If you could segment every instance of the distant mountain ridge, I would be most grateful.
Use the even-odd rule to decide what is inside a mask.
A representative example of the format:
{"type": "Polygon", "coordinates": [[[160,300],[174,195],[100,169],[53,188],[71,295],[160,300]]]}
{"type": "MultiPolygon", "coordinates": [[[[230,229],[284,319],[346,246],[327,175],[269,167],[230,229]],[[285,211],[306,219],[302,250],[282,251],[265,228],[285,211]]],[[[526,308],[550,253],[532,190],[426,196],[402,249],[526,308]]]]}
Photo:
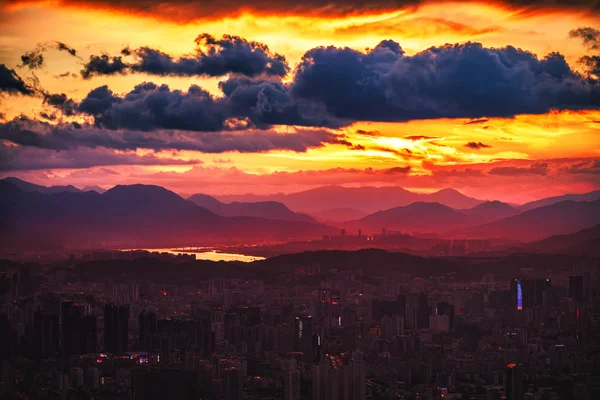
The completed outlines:
{"type": "Polygon", "coordinates": [[[246,201],[277,201],[283,203],[292,210],[308,213],[318,213],[328,209],[353,209],[368,213],[389,209],[395,207],[408,205],[417,202],[436,202],[457,209],[471,208],[484,202],[483,201],[466,196],[456,190],[448,188],[432,193],[416,193],[397,186],[372,187],[368,186],[355,188],[332,185],[289,194],[275,194],[262,196],[250,194],[244,195],[224,195],[215,197],[223,202],[246,201]]]}
{"type": "Polygon", "coordinates": [[[556,252],[575,254],[585,254],[593,256],[600,256],[600,224],[591,228],[585,229],[572,234],[556,235],[551,236],[539,241],[529,243],[525,245],[525,249],[549,253],[558,253],[556,252]]]}
{"type": "Polygon", "coordinates": [[[203,194],[196,194],[188,197],[188,200],[199,206],[207,209],[218,215],[226,217],[235,217],[239,216],[256,217],[264,218],[274,220],[297,221],[316,223],[316,220],[308,215],[293,212],[282,203],[273,201],[253,202],[242,202],[224,203],[211,196],[203,194]]]}
{"type": "Polygon", "coordinates": [[[600,200],[589,202],[577,202],[568,200],[526,211],[513,216],[480,225],[459,230],[455,233],[471,237],[485,237],[490,238],[501,237],[524,241],[536,241],[553,235],[570,234],[600,224],[600,200]]]}
{"type": "Polygon", "coordinates": [[[521,211],[525,211],[557,203],[562,201],[569,200],[578,202],[585,201],[594,201],[600,199],[600,190],[596,190],[591,192],[580,194],[568,194],[546,198],[541,199],[524,204],[518,207],[521,211]]]}
{"type": "Polygon", "coordinates": [[[81,190],[71,185],[61,186],[52,186],[48,187],[31,183],[14,177],[8,177],[3,179],[3,181],[10,183],[14,185],[20,189],[25,192],[37,192],[47,194],[53,194],[65,192],[70,192],[72,193],[81,192],[81,190]]]}

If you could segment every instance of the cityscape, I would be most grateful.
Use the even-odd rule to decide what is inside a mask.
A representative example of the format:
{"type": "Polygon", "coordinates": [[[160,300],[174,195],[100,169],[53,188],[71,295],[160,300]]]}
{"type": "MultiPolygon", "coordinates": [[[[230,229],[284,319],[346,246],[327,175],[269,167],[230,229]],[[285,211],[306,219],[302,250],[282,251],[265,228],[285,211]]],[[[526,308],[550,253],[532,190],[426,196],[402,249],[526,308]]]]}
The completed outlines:
{"type": "Polygon", "coordinates": [[[205,0],[0,0],[0,400],[598,400],[600,395],[600,6],[597,0],[550,1],[476,0],[238,0],[221,3],[205,0]]]}

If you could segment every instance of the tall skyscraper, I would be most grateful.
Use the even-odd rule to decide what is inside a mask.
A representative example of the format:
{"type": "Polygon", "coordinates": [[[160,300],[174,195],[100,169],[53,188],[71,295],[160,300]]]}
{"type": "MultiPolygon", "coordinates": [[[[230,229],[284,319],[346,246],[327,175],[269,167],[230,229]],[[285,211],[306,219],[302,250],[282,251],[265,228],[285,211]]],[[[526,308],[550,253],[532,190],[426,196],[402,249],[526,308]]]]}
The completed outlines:
{"type": "Polygon", "coordinates": [[[243,377],[240,368],[230,367],[224,369],[223,372],[224,394],[224,398],[228,400],[241,400],[242,396],[243,386],[242,381],[243,377]]]}
{"type": "Polygon", "coordinates": [[[576,302],[584,301],[585,297],[584,280],[584,276],[569,276],[569,297],[573,299],[573,301],[578,301],[576,302]]]}
{"type": "Polygon", "coordinates": [[[297,366],[296,360],[292,359],[284,361],[284,400],[300,400],[300,373],[297,366]]]}
{"type": "Polygon", "coordinates": [[[506,371],[505,380],[505,391],[507,400],[522,400],[524,392],[523,377],[522,365],[512,364],[508,364],[506,371]]]}
{"type": "Polygon", "coordinates": [[[129,305],[124,305],[106,304],[104,308],[104,351],[116,354],[122,354],[128,350],[128,331],[129,305]]]}
{"type": "Polygon", "coordinates": [[[138,318],[138,327],[139,331],[138,338],[140,349],[150,351],[152,342],[152,337],[157,331],[157,317],[155,313],[144,310],[140,314],[138,318]]]}
{"type": "Polygon", "coordinates": [[[447,315],[449,319],[449,330],[452,331],[454,330],[455,306],[446,302],[438,302],[437,305],[437,314],[440,315],[447,315]]]}

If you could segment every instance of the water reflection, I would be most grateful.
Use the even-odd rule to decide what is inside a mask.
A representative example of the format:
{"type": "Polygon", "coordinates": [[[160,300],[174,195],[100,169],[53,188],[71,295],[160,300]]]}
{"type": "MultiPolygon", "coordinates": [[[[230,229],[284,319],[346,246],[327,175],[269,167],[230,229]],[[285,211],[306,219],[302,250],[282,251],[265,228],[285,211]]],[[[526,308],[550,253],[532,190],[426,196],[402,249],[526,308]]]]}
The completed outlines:
{"type": "Polygon", "coordinates": [[[131,250],[139,250],[151,252],[167,253],[175,255],[184,254],[195,254],[197,260],[226,261],[236,261],[249,262],[266,259],[264,257],[254,256],[250,256],[242,254],[217,252],[216,250],[208,250],[200,248],[196,249],[160,248],[153,249],[128,249],[131,250]]]}

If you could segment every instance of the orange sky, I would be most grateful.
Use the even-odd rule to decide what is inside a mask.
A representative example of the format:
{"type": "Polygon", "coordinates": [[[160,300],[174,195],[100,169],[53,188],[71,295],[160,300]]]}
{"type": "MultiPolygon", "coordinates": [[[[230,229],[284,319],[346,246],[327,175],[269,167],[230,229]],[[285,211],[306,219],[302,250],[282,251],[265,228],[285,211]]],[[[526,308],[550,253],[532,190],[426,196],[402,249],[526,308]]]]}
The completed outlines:
{"type": "MultiPolygon", "coordinates": [[[[116,150],[99,147],[63,150],[23,149],[15,163],[24,167],[4,167],[0,176],[16,176],[42,184],[100,185],[107,188],[115,184],[140,182],[163,185],[182,193],[262,193],[295,191],[325,184],[362,185],[400,185],[410,189],[427,191],[450,186],[475,197],[521,202],[566,192],[583,192],[600,188],[600,111],[590,109],[573,111],[554,111],[539,115],[520,114],[504,118],[484,118],[475,122],[468,118],[415,120],[407,122],[356,122],[331,131],[353,145],[326,143],[304,151],[278,150],[247,152],[227,151],[213,154],[183,149],[149,150],[116,150]],[[28,169],[26,160],[41,158],[57,163],[28,169]],[[79,161],[97,159],[106,161],[85,164],[79,161]],[[63,158],[72,162],[72,167],[64,168],[63,158]]],[[[105,2],[50,1],[4,2],[0,26],[0,63],[14,69],[29,84],[35,76],[47,93],[64,93],[78,102],[97,86],[107,85],[115,94],[125,94],[142,82],[149,81],[185,91],[195,83],[216,97],[223,96],[218,84],[228,77],[180,77],[140,74],[114,75],[82,79],[79,72],[90,56],[104,53],[116,56],[123,47],[137,48],[147,46],[177,57],[194,52],[194,38],[204,32],[219,38],[226,33],[266,44],[272,52],[284,55],[292,70],[282,80],[292,82],[295,68],[306,51],[319,46],[349,47],[361,51],[392,38],[411,56],[432,46],[473,41],[488,47],[515,46],[542,57],[551,52],[561,52],[572,69],[584,73],[578,59],[591,52],[579,39],[569,38],[569,31],[581,27],[600,28],[600,15],[580,7],[564,9],[515,9],[506,4],[469,2],[430,2],[403,8],[383,7],[338,14],[324,10],[312,13],[290,9],[264,14],[265,10],[239,7],[233,12],[216,11],[205,17],[186,10],[185,2],[176,2],[167,10],[108,7],[105,2]],[[76,58],[52,48],[45,50],[45,68],[33,71],[20,66],[22,54],[50,41],[61,41],[78,50],[76,58]],[[72,76],[57,78],[68,71],[72,76]]],[[[0,109],[5,123],[22,114],[37,120],[42,112],[52,112],[40,96],[5,95],[0,96],[0,109]]],[[[290,125],[276,125],[269,129],[278,134],[293,134],[301,129],[309,133],[321,128],[301,128],[290,125]]],[[[7,150],[27,146],[7,140],[0,141],[7,150]]],[[[65,121],[84,121],[79,117],[63,117],[65,121]]]]}

